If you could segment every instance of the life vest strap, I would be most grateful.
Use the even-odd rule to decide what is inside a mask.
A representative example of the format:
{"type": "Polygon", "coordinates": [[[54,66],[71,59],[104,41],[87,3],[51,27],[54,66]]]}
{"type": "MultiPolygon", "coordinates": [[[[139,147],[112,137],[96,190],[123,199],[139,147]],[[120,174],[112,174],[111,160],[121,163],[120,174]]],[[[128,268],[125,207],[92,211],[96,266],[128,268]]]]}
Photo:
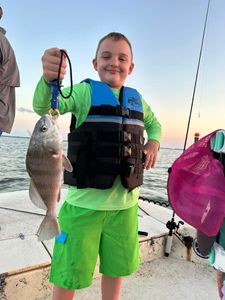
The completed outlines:
{"type": "Polygon", "coordinates": [[[136,158],[142,156],[142,149],[134,147],[128,144],[129,145],[120,145],[120,147],[116,146],[118,145],[112,146],[106,146],[96,147],[96,151],[95,153],[96,157],[119,157],[117,158],[123,157],[127,157],[132,158],[130,157],[136,158]]]}
{"type": "Polygon", "coordinates": [[[92,167],[94,172],[97,173],[110,175],[108,174],[115,176],[122,173],[124,175],[128,177],[134,173],[135,170],[137,174],[142,174],[143,169],[142,168],[138,168],[138,166],[132,163],[128,164],[121,164],[119,165],[111,164],[108,162],[100,162],[92,167]],[[108,170],[107,172],[105,171],[108,170]]]}
{"type": "MultiPolygon", "coordinates": [[[[115,142],[130,143],[139,144],[143,145],[145,140],[143,136],[139,134],[132,133],[125,131],[107,131],[99,130],[97,133],[96,137],[96,141],[99,143],[103,142],[104,143],[108,142],[117,143],[115,142]]],[[[75,140],[72,139],[72,143],[76,145],[78,142],[83,141],[84,138],[88,136],[87,135],[88,133],[90,137],[91,136],[87,129],[86,133],[85,131],[77,131],[75,136],[75,140]]],[[[70,138],[74,133],[70,134],[69,135],[69,140],[71,140],[70,138]]]]}
{"type": "Polygon", "coordinates": [[[130,142],[135,144],[139,144],[143,145],[144,143],[144,137],[138,134],[131,133],[126,131],[114,132],[106,132],[102,131],[97,133],[97,139],[98,141],[109,142],[121,142],[126,143],[130,142]]]}
{"type": "Polygon", "coordinates": [[[109,116],[119,116],[134,119],[143,120],[143,113],[138,111],[134,111],[120,105],[115,106],[107,105],[101,105],[99,106],[92,106],[89,111],[88,115],[99,115],[104,116],[102,115],[109,116]]]}

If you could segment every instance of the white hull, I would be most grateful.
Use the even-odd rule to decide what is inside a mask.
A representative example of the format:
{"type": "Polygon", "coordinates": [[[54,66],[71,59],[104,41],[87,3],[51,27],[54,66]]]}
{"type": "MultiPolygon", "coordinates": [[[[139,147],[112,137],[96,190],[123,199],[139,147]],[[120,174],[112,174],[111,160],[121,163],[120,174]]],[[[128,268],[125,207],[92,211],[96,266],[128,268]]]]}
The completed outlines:
{"type": "MultiPolygon", "coordinates": [[[[145,201],[139,200],[139,230],[148,232],[148,236],[140,236],[140,252],[142,264],[137,272],[131,276],[125,278],[122,292],[121,299],[126,300],[171,300],[169,299],[178,300],[211,300],[217,299],[217,291],[215,278],[217,273],[208,264],[207,260],[199,259],[192,250],[188,252],[187,248],[173,235],[171,252],[168,258],[164,256],[166,239],[168,232],[165,224],[171,219],[172,214],[172,210],[145,201]]],[[[41,300],[50,299],[51,291],[52,287],[48,281],[50,262],[50,257],[53,247],[53,240],[43,243],[38,242],[35,234],[42,218],[43,211],[35,207],[28,198],[28,191],[19,191],[21,192],[4,193],[0,193],[0,299],[15,300],[28,299],[32,300],[37,299],[41,300]]],[[[95,278],[92,287],[78,291],[77,290],[76,299],[85,300],[94,300],[101,299],[100,294],[100,277],[98,271],[98,266],[96,266],[95,278]]],[[[195,236],[195,230],[190,226],[182,225],[180,231],[182,234],[195,236]]],[[[64,198],[66,191],[62,190],[62,199],[64,198]]]]}

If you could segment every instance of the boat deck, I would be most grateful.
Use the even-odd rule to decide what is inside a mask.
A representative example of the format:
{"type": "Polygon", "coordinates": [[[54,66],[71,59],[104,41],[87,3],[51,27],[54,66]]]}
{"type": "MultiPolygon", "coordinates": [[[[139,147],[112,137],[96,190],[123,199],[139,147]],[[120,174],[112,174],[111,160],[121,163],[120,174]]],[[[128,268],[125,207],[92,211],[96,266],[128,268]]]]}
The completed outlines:
{"type": "MultiPolygon", "coordinates": [[[[142,264],[137,272],[131,276],[125,278],[121,299],[126,300],[144,299],[183,300],[183,299],[194,300],[199,299],[210,300],[217,299],[217,294],[215,278],[216,276],[215,271],[209,266],[205,260],[199,258],[193,253],[188,252],[186,247],[175,237],[173,237],[173,244],[169,258],[164,256],[165,241],[168,231],[165,224],[171,219],[172,213],[169,209],[145,201],[139,200],[139,230],[148,233],[148,236],[139,235],[140,249],[142,264]]],[[[39,300],[50,299],[52,286],[48,282],[49,270],[53,245],[53,240],[45,242],[38,242],[36,234],[38,228],[44,215],[44,211],[35,207],[29,199],[28,191],[18,191],[20,192],[0,193],[0,299],[16,300],[27,299],[31,300],[35,299],[39,300]]],[[[94,300],[101,299],[100,294],[100,277],[98,271],[98,266],[96,266],[95,277],[92,288],[77,291],[76,299],[85,300],[85,299],[94,300]]],[[[184,235],[194,235],[194,229],[185,225],[179,231],[184,235]]],[[[62,190],[62,200],[64,197],[67,190],[62,190]]]]}

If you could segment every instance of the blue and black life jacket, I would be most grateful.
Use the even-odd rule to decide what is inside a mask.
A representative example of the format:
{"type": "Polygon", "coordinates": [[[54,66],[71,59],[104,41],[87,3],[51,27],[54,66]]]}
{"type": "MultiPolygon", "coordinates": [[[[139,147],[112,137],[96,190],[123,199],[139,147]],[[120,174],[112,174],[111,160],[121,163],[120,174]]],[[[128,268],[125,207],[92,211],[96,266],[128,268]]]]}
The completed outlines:
{"type": "Polygon", "coordinates": [[[128,189],[131,190],[139,186],[143,183],[143,155],[144,138],[143,133],[144,129],[143,116],[143,109],[141,99],[139,93],[134,89],[126,87],[121,87],[119,101],[114,95],[108,85],[102,82],[86,79],[84,81],[90,84],[92,93],[90,110],[85,121],[77,128],[75,128],[76,120],[74,114],[71,119],[70,132],[68,135],[68,156],[73,166],[73,174],[65,171],[64,176],[64,183],[75,186],[78,188],[86,188],[88,187],[100,189],[104,189],[111,188],[117,175],[120,175],[123,186],[128,189]]]}

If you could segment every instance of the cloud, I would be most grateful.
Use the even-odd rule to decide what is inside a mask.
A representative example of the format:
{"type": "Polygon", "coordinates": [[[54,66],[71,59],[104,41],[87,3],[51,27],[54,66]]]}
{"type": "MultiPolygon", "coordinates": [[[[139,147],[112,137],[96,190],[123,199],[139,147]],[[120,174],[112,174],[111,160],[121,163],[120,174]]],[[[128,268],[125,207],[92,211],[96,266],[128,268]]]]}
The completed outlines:
{"type": "Polygon", "coordinates": [[[17,107],[17,111],[24,113],[26,112],[27,113],[35,113],[33,111],[27,108],[21,107],[17,107]]]}

